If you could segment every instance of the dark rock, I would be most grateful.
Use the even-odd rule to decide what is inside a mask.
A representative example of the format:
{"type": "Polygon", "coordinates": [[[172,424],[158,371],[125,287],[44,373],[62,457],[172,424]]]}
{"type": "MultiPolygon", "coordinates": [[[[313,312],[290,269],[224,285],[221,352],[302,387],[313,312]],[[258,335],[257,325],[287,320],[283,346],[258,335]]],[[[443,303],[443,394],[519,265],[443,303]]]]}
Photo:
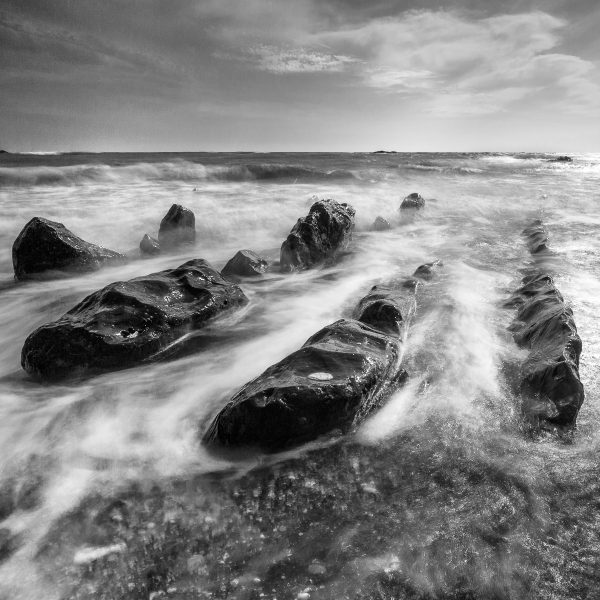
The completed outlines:
{"type": "Polygon", "coordinates": [[[336,429],[347,430],[359,416],[365,416],[379,403],[387,382],[395,376],[401,343],[399,337],[386,335],[358,321],[342,319],[322,329],[308,340],[303,347],[269,368],[261,375],[238,392],[213,421],[204,439],[207,444],[218,443],[228,446],[256,446],[272,451],[299,444],[336,429]]]}
{"type": "Polygon", "coordinates": [[[309,268],[335,256],[337,252],[345,247],[350,240],[354,223],[355,210],[350,206],[329,199],[316,201],[311,207],[308,215],[297,222],[284,242],[281,247],[280,260],[281,270],[286,271],[309,268]]]}
{"type": "Polygon", "coordinates": [[[83,272],[96,270],[108,263],[122,262],[126,259],[122,254],[87,242],[77,236],[69,230],[61,223],[55,222],[39,217],[35,217],[27,223],[14,242],[12,249],[12,256],[15,278],[20,279],[53,274],[60,272],[83,272]]]}
{"type": "Polygon", "coordinates": [[[266,271],[268,264],[266,260],[251,250],[242,250],[237,252],[235,256],[229,260],[221,272],[223,276],[245,276],[245,277],[262,275],[266,271]]]}
{"type": "Polygon", "coordinates": [[[413,274],[413,278],[414,277],[421,279],[425,281],[430,281],[434,277],[436,270],[443,266],[443,262],[438,260],[428,263],[426,263],[418,267],[413,274]]]}
{"type": "Polygon", "coordinates": [[[523,233],[529,250],[531,254],[535,254],[547,251],[548,249],[548,232],[541,220],[534,220],[531,225],[524,229],[523,233]]]}
{"type": "Polygon", "coordinates": [[[8,152],[8,151],[1,149],[0,152],[0,154],[7,154],[8,152]]]}
{"type": "Polygon", "coordinates": [[[400,210],[409,209],[422,209],[425,205],[425,200],[420,194],[416,193],[412,193],[405,197],[400,206],[400,210]]]}
{"type": "Polygon", "coordinates": [[[298,350],[271,367],[241,389],[214,419],[204,437],[206,444],[238,447],[258,446],[270,452],[299,444],[335,430],[345,431],[359,423],[386,400],[390,393],[405,381],[407,375],[399,363],[402,340],[416,307],[416,292],[420,283],[415,279],[407,279],[390,285],[376,286],[359,303],[354,313],[355,319],[341,319],[317,332],[298,350]]]}
{"type": "Polygon", "coordinates": [[[549,159],[551,163],[552,162],[573,162],[573,160],[570,156],[564,155],[560,155],[562,156],[555,157],[551,159],[549,159]]]}
{"type": "Polygon", "coordinates": [[[522,366],[521,391],[525,398],[524,412],[538,422],[565,427],[574,427],[579,410],[584,400],[584,389],[579,377],[578,367],[582,344],[576,328],[571,308],[567,306],[549,274],[538,272],[526,276],[522,281],[522,285],[511,298],[510,304],[517,307],[517,314],[509,328],[518,346],[529,349],[529,353],[522,366]]]}
{"type": "Polygon", "coordinates": [[[403,336],[408,323],[415,311],[416,307],[415,293],[418,282],[408,279],[400,285],[376,285],[371,290],[359,303],[354,313],[355,318],[365,324],[390,335],[403,336]]]}
{"type": "Polygon", "coordinates": [[[8,558],[16,549],[18,545],[18,536],[14,536],[8,528],[0,528],[0,562],[1,562],[8,558]]]}
{"type": "Polygon", "coordinates": [[[159,243],[162,248],[172,248],[184,244],[194,244],[196,235],[195,228],[195,217],[193,212],[189,209],[177,204],[173,204],[165,216],[161,221],[158,236],[159,243]]]}
{"type": "Polygon", "coordinates": [[[160,245],[157,239],[154,238],[147,234],[145,234],[141,241],[139,246],[142,254],[155,255],[160,254],[160,245]]]}
{"type": "Polygon", "coordinates": [[[373,223],[372,228],[374,231],[378,231],[389,230],[391,227],[390,223],[387,220],[380,216],[377,216],[373,223]]]}
{"type": "Polygon", "coordinates": [[[115,282],[90,295],[59,319],[37,329],[27,339],[22,350],[21,364],[28,373],[47,380],[59,379],[74,375],[124,368],[156,359],[158,353],[187,333],[202,329],[208,321],[225,311],[236,308],[249,302],[238,286],[225,280],[205,260],[190,260],[179,267],[122,282],[115,282]]]}

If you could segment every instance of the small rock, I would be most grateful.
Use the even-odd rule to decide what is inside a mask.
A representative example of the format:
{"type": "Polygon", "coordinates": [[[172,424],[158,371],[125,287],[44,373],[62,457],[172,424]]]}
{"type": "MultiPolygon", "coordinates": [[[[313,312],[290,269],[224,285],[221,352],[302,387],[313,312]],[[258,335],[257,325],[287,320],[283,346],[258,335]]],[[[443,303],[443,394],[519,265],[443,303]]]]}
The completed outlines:
{"type": "Polygon", "coordinates": [[[414,192],[405,197],[401,204],[400,210],[407,209],[414,209],[419,210],[425,206],[425,201],[423,197],[418,193],[414,192]]]}
{"type": "Polygon", "coordinates": [[[173,204],[161,222],[158,235],[159,244],[163,248],[170,248],[178,246],[182,244],[194,243],[196,238],[195,225],[195,215],[190,209],[177,204],[173,204]]]}
{"type": "Polygon", "coordinates": [[[234,257],[230,259],[221,272],[225,276],[242,276],[246,277],[255,276],[260,276],[267,270],[268,264],[266,260],[251,250],[241,250],[236,253],[234,257]]]}
{"type": "Polygon", "coordinates": [[[380,216],[377,216],[372,225],[372,229],[375,231],[380,231],[389,230],[391,227],[390,223],[387,220],[380,216]]]}
{"type": "Polygon", "coordinates": [[[160,253],[160,245],[158,240],[154,238],[147,234],[145,234],[140,243],[139,246],[142,254],[155,255],[160,253]]]}

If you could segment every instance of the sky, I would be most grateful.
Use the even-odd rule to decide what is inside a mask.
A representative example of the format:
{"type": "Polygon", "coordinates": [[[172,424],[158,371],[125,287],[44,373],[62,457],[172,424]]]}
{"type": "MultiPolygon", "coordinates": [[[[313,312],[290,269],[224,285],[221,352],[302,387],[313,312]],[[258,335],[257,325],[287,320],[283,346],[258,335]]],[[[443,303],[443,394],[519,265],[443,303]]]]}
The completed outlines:
{"type": "Polygon", "coordinates": [[[404,151],[519,151],[600,152],[600,3],[596,0],[213,0],[2,0],[0,7],[0,148],[13,151],[365,151],[382,149],[404,151]]]}

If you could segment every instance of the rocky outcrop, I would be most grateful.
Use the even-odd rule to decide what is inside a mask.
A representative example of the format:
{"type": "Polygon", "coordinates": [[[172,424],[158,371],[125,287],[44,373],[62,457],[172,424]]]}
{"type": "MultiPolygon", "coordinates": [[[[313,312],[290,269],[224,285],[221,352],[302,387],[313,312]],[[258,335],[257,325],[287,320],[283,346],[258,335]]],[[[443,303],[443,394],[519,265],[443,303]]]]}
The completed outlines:
{"type": "Polygon", "coordinates": [[[229,260],[221,272],[223,276],[231,276],[250,277],[262,275],[268,268],[268,264],[266,260],[251,250],[241,250],[236,253],[234,257],[229,260]]]}
{"type": "Polygon", "coordinates": [[[158,240],[147,234],[145,234],[141,241],[139,245],[141,253],[147,255],[156,255],[160,254],[160,244],[158,240]]]}
{"type": "Polygon", "coordinates": [[[54,380],[102,371],[121,369],[154,359],[168,346],[186,334],[202,329],[210,321],[222,313],[239,307],[249,302],[239,286],[225,280],[205,260],[199,259],[189,261],[178,267],[126,281],[113,283],[87,297],[59,319],[38,328],[26,339],[21,356],[21,364],[28,373],[46,380],[54,380]]]}
{"type": "Polygon", "coordinates": [[[282,245],[280,255],[280,267],[282,271],[290,271],[309,268],[332,258],[349,243],[354,225],[355,210],[349,205],[328,199],[315,202],[306,217],[299,219],[282,245]]]}
{"type": "Polygon", "coordinates": [[[195,215],[190,209],[177,204],[173,204],[160,223],[158,238],[161,248],[166,249],[173,248],[185,244],[193,244],[196,238],[195,223],[195,215]]]}
{"type": "Polygon", "coordinates": [[[410,278],[391,285],[373,287],[367,296],[360,301],[352,319],[341,319],[325,327],[308,339],[301,348],[271,367],[240,390],[214,419],[204,437],[206,444],[236,447],[257,446],[270,452],[299,444],[335,430],[346,431],[360,422],[387,399],[389,395],[407,376],[400,364],[401,345],[409,322],[415,310],[418,280],[410,278]]]}
{"type": "Polygon", "coordinates": [[[14,242],[12,249],[12,260],[16,279],[24,279],[48,276],[58,276],[70,273],[94,271],[107,264],[124,262],[126,258],[122,254],[87,242],[77,236],[62,224],[39,217],[35,217],[27,223],[14,242]]]}
{"type": "Polygon", "coordinates": [[[372,225],[371,229],[375,231],[380,231],[389,230],[391,227],[390,223],[384,218],[380,216],[377,216],[372,225]]]}
{"type": "MultiPolygon", "coordinates": [[[[518,346],[529,350],[529,354],[522,364],[520,386],[524,399],[524,413],[537,424],[571,428],[575,425],[578,412],[584,400],[584,390],[578,371],[582,342],[577,332],[572,310],[567,305],[554,283],[552,276],[534,262],[523,279],[521,287],[513,294],[509,304],[518,308],[510,329],[518,346]]],[[[541,231],[546,231],[538,220],[523,232],[534,258],[539,252],[541,231]]],[[[543,249],[547,248],[547,234],[543,240],[543,249]]]]}
{"type": "Polygon", "coordinates": [[[410,194],[404,198],[400,206],[400,210],[411,209],[422,209],[425,205],[425,199],[419,194],[415,192],[410,194]]]}

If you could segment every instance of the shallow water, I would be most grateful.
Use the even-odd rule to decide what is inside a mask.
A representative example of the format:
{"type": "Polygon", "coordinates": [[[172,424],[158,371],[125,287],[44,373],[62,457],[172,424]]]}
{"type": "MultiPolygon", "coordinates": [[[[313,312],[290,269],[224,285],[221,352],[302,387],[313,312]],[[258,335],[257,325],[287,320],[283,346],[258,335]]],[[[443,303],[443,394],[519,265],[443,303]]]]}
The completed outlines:
{"type": "Polygon", "coordinates": [[[0,348],[0,517],[11,552],[0,552],[0,598],[147,598],[154,592],[172,598],[596,598],[600,575],[599,428],[600,286],[600,155],[575,155],[573,163],[550,163],[545,155],[410,154],[298,155],[281,154],[85,155],[0,157],[0,330],[3,342],[0,348]],[[220,269],[239,248],[250,248],[276,261],[281,243],[298,217],[306,214],[314,195],[351,203],[356,209],[356,231],[349,252],[333,267],[242,283],[250,306],[218,323],[214,346],[179,360],[107,374],[77,383],[47,386],[32,382],[20,368],[20,351],[25,338],[36,326],[58,317],[86,295],[112,281],[149,273],[201,256],[220,269]],[[404,363],[410,381],[350,437],[319,441],[283,455],[248,455],[234,460],[209,454],[198,441],[214,414],[243,384],[298,347],[322,326],[346,315],[373,284],[412,273],[418,264],[442,258],[441,276],[424,287],[405,348],[404,363]],[[502,306],[529,258],[519,232],[533,218],[542,218],[550,231],[558,287],[572,307],[583,344],[580,373],[587,394],[572,442],[530,436],[521,421],[519,397],[513,392],[514,366],[522,355],[505,329],[513,314],[502,306]],[[143,233],[153,233],[172,202],[184,204],[196,213],[197,243],[192,252],[133,261],[72,279],[14,284],[9,248],[24,224],[36,214],[61,222],[85,239],[134,256],[143,233]],[[417,190],[428,200],[425,210],[411,220],[397,211],[403,196],[417,190]],[[388,232],[371,232],[368,227],[381,214],[395,226],[388,232]]]}

